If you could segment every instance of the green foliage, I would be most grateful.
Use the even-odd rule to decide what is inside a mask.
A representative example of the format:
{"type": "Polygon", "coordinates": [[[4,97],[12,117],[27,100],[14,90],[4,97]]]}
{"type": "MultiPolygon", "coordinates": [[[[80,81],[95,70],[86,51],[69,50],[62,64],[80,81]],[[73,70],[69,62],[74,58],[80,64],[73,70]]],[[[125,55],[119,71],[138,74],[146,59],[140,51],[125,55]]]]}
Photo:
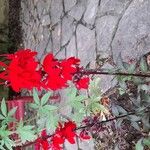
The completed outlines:
{"type": "Polygon", "coordinates": [[[24,125],[22,121],[20,121],[20,123],[18,125],[16,132],[18,134],[21,139],[22,143],[25,143],[27,141],[32,141],[36,139],[38,137],[35,135],[35,131],[33,130],[34,126],[28,125],[24,125]]]}
{"type": "Polygon", "coordinates": [[[13,116],[17,109],[17,107],[15,107],[8,112],[7,109],[6,103],[4,97],[1,102],[1,111],[0,118],[2,127],[4,124],[4,126],[10,124],[8,123],[12,122],[16,120],[11,116],[13,116]]]}
{"type": "Polygon", "coordinates": [[[84,101],[86,98],[86,97],[82,95],[78,95],[77,90],[76,88],[69,88],[68,90],[67,88],[67,92],[68,100],[67,105],[71,106],[71,109],[72,107],[74,113],[70,116],[72,119],[73,120],[77,123],[80,123],[82,121],[86,114],[86,110],[85,108],[84,101]]]}
{"type": "Polygon", "coordinates": [[[11,133],[7,128],[7,126],[3,125],[2,127],[1,125],[0,132],[0,136],[1,138],[0,143],[0,147],[2,150],[6,150],[4,149],[7,148],[10,150],[12,150],[12,147],[16,145],[15,144],[14,141],[11,140],[9,136],[11,135],[11,133]]]}
{"type": "Polygon", "coordinates": [[[49,129],[55,130],[56,126],[57,128],[58,121],[59,117],[58,119],[57,113],[58,107],[54,105],[48,104],[49,99],[51,95],[51,92],[46,92],[48,93],[44,94],[42,98],[40,99],[36,90],[34,88],[33,93],[34,104],[33,102],[32,104],[31,102],[30,107],[36,110],[37,112],[37,118],[38,116],[37,120],[39,127],[44,128],[45,126],[47,130],[51,130],[49,129]]]}

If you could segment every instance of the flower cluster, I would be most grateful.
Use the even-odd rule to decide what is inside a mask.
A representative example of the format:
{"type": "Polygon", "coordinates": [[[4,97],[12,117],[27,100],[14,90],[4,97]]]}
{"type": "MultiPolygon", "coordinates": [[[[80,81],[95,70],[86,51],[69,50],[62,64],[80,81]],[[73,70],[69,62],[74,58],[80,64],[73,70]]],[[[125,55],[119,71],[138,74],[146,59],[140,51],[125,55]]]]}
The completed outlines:
{"type": "Polygon", "coordinates": [[[4,85],[4,83],[10,86],[11,86],[14,91],[18,92],[23,89],[31,90],[34,86],[38,89],[44,88],[47,89],[55,90],[63,88],[68,86],[68,81],[73,81],[73,82],[79,90],[80,89],[82,88],[86,89],[88,88],[89,78],[83,76],[79,79],[75,79],[75,74],[80,71],[80,60],[74,57],[71,57],[67,59],[64,59],[60,61],[55,58],[54,58],[53,54],[47,54],[44,58],[42,63],[36,59],[37,52],[32,51],[29,49],[25,49],[27,50],[20,50],[13,54],[4,55],[9,62],[9,64],[8,65],[4,64],[6,63],[0,62],[0,66],[4,69],[3,70],[0,74],[0,79],[7,81],[8,82],[3,82],[4,85]]]}
{"type": "MultiPolygon", "coordinates": [[[[91,138],[86,131],[86,134],[85,131],[81,131],[79,135],[79,137],[76,133],[75,130],[77,126],[76,125],[74,122],[70,121],[69,121],[67,122],[66,122],[62,125],[63,124],[59,123],[59,127],[56,129],[55,133],[51,138],[50,136],[51,140],[49,141],[48,142],[49,138],[44,139],[40,138],[37,139],[36,149],[39,150],[41,146],[43,149],[44,150],[49,150],[47,149],[57,150],[61,150],[64,148],[62,147],[66,139],[69,143],[74,144],[75,144],[75,138],[78,136],[78,137],[83,140],[87,140],[91,138]]],[[[47,135],[45,130],[43,130],[41,136],[44,137],[48,137],[48,135],[47,135]]]]}

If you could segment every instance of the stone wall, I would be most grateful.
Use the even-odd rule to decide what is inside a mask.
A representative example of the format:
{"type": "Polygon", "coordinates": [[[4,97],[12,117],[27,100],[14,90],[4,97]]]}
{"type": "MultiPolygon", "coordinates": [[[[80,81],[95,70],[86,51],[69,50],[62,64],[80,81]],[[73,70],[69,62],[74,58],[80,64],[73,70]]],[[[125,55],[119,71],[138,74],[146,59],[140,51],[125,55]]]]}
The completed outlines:
{"type": "Polygon", "coordinates": [[[24,31],[24,47],[29,48],[39,51],[39,57],[48,52],[52,52],[57,55],[58,58],[62,58],[70,56],[76,56],[82,59],[82,64],[86,65],[90,62],[93,63],[98,55],[101,58],[106,58],[112,55],[115,63],[120,52],[124,60],[128,60],[129,57],[138,58],[149,51],[150,45],[150,0],[22,0],[22,27],[24,31]]]}

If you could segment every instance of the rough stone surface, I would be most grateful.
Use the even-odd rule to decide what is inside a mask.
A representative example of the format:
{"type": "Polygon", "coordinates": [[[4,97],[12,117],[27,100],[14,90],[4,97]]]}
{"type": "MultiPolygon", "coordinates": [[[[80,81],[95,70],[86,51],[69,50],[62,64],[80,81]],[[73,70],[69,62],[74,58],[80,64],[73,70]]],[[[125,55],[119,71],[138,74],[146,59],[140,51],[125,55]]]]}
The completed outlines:
{"type": "Polygon", "coordinates": [[[118,18],[114,16],[104,16],[102,17],[97,19],[96,24],[97,41],[97,50],[99,53],[104,52],[110,54],[111,54],[110,45],[112,38],[113,34],[118,18]]]}
{"type": "Polygon", "coordinates": [[[73,36],[70,41],[67,47],[66,53],[67,55],[67,57],[76,56],[77,58],[77,54],[76,41],[75,36],[73,36]]]}
{"type": "Polygon", "coordinates": [[[57,23],[60,19],[63,13],[63,5],[61,0],[51,0],[51,4],[50,11],[52,24],[53,24],[57,23]]]}
{"type": "MultiPolygon", "coordinates": [[[[101,79],[100,84],[100,88],[102,93],[104,93],[110,89],[110,88],[114,87],[117,83],[118,82],[114,79],[113,81],[114,76],[112,74],[111,76],[105,75],[98,75],[100,78],[101,79]]],[[[108,63],[107,63],[103,65],[102,69],[107,69],[105,70],[109,69],[113,69],[114,67],[108,63]]]]}
{"type": "Polygon", "coordinates": [[[94,59],[96,59],[95,46],[95,31],[93,30],[91,30],[82,25],[79,25],[77,28],[76,35],[77,33],[77,44],[78,56],[81,60],[81,64],[85,66],[87,64],[94,59]]]}
{"type": "Polygon", "coordinates": [[[71,10],[72,7],[76,4],[77,0],[64,0],[65,10],[66,12],[70,10],[71,10]]]}
{"type": "Polygon", "coordinates": [[[139,0],[132,2],[124,14],[119,24],[118,29],[114,38],[112,45],[113,57],[116,62],[120,52],[124,61],[128,61],[130,57],[131,58],[138,58],[146,53],[150,50],[150,25],[149,27],[150,21],[150,12],[147,10],[150,10],[150,1],[148,0],[142,1],[139,0]]]}
{"type": "Polygon", "coordinates": [[[86,0],[81,0],[83,1],[80,1],[73,7],[69,13],[69,15],[76,19],[76,20],[80,20],[85,11],[86,5],[86,0]]]}
{"type": "Polygon", "coordinates": [[[70,39],[72,36],[75,29],[73,22],[74,21],[73,18],[72,18],[68,16],[67,16],[63,18],[62,23],[62,46],[66,44],[70,39]]]}
{"type": "Polygon", "coordinates": [[[93,25],[95,20],[96,14],[97,13],[99,0],[91,0],[93,1],[89,0],[88,0],[87,4],[87,8],[84,15],[84,18],[83,18],[86,23],[91,24],[93,25]]]}

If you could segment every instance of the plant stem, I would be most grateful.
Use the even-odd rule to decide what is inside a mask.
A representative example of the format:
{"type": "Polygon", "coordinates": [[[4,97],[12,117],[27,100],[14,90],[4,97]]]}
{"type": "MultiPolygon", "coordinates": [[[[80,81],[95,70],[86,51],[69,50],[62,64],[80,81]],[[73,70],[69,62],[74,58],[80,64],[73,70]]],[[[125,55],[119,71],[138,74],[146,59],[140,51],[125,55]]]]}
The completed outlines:
{"type": "Polygon", "coordinates": [[[118,72],[109,72],[97,70],[85,70],[77,73],[81,73],[87,75],[94,74],[109,75],[125,76],[129,76],[144,77],[150,77],[150,74],[136,73],[132,73],[118,72]]]}

